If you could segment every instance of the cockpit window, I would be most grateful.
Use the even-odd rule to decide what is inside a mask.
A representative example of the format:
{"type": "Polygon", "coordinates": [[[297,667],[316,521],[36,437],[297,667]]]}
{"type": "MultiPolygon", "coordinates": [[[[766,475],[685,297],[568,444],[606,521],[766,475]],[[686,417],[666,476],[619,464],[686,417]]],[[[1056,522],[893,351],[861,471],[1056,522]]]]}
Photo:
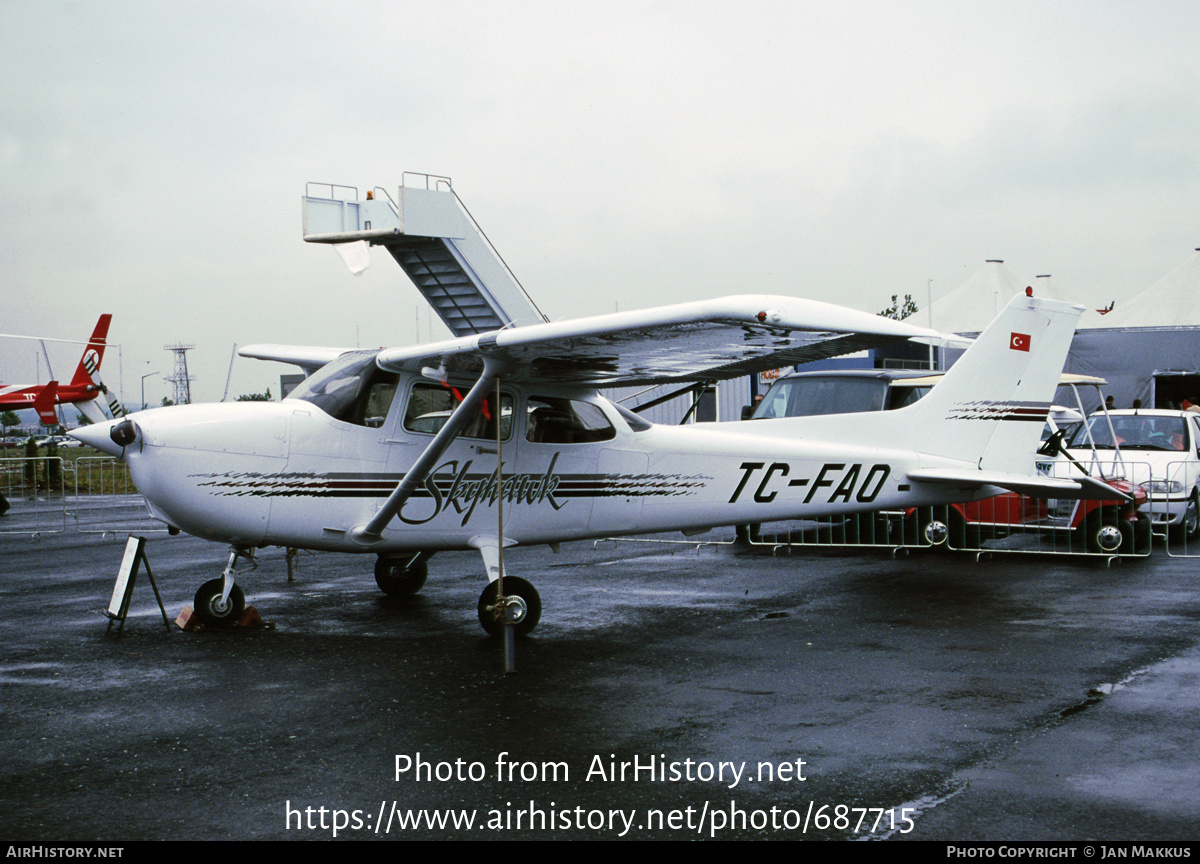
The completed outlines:
{"type": "Polygon", "coordinates": [[[307,401],[336,419],[349,423],[376,428],[383,425],[396,391],[398,374],[381,371],[375,364],[376,351],[353,351],[342,355],[319,370],[300,384],[287,398],[307,401]]]}
{"type": "Polygon", "coordinates": [[[563,398],[545,397],[535,397],[528,400],[528,423],[526,439],[534,443],[552,443],[556,444],[591,443],[610,440],[615,437],[615,429],[599,407],[591,403],[563,398]]]}
{"type": "MultiPolygon", "coordinates": [[[[439,385],[419,383],[414,386],[405,411],[404,428],[412,432],[435,434],[443,427],[465,394],[462,389],[439,385]]],[[[489,394],[482,409],[460,434],[461,437],[496,440],[495,395],[489,394]]],[[[503,441],[509,438],[512,422],[512,396],[501,393],[500,436],[503,441]]]]}

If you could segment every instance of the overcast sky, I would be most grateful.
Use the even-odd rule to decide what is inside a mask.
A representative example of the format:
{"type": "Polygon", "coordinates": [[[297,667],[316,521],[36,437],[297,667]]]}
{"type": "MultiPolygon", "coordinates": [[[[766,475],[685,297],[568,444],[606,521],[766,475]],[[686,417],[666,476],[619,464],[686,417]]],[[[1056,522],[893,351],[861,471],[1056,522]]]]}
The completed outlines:
{"type": "MultiPolygon", "coordinates": [[[[1043,273],[1089,306],[1133,296],[1185,260],[1200,241],[1200,4],[1192,0],[984,2],[576,2],[139,2],[0,0],[0,332],[85,340],[100,312],[111,312],[122,367],[107,359],[105,379],[137,403],[142,374],[172,371],[167,344],[189,343],[194,402],[221,398],[234,344],[402,345],[430,338],[427,305],[385,252],[373,249],[371,269],[353,278],[331,249],[302,242],[299,200],[307,180],[395,189],[404,170],[446,175],[543,311],[555,319],[738,293],[777,293],[823,299],[877,312],[896,294],[912,293],[920,306],[957,286],[991,258],[1001,258],[1024,281],[1043,273]]],[[[46,380],[37,343],[0,339],[0,382],[46,380]]],[[[281,365],[238,359],[231,395],[277,388],[281,365]]],[[[72,346],[50,344],[54,373],[68,379],[79,356],[72,346]]],[[[147,399],[156,403],[171,390],[157,375],[146,379],[147,399]]]]}

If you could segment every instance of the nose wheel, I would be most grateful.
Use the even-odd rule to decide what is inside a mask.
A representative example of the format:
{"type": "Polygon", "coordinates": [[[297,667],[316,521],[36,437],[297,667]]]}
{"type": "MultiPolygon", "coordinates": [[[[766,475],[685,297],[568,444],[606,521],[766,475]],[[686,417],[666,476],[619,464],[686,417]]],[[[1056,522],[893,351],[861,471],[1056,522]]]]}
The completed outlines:
{"type": "Polygon", "coordinates": [[[231,626],[238,622],[246,608],[244,593],[234,581],[237,574],[235,567],[239,557],[245,558],[253,571],[258,566],[251,550],[231,546],[227,565],[221,577],[210,580],[201,585],[195,595],[193,608],[201,623],[214,627],[231,626]]]}
{"type": "Polygon", "coordinates": [[[231,589],[227,599],[223,599],[224,578],[215,578],[203,584],[198,590],[194,598],[194,609],[202,623],[211,626],[230,626],[238,621],[245,609],[245,600],[243,590],[235,584],[231,589]]]}

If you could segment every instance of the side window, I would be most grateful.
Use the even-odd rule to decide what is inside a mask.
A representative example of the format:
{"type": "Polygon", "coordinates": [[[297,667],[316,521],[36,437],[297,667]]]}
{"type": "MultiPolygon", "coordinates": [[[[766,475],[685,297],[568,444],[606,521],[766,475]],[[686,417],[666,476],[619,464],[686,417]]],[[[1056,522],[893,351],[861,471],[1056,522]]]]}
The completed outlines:
{"type": "MultiPolygon", "coordinates": [[[[413,388],[405,411],[404,428],[411,432],[435,434],[444,426],[464,395],[463,389],[431,384],[417,383],[413,388]]],[[[481,410],[460,433],[460,437],[495,440],[497,416],[495,409],[495,395],[488,395],[481,410]]],[[[500,436],[504,440],[510,436],[512,423],[512,397],[501,393],[500,436]]]]}
{"type": "Polygon", "coordinates": [[[1200,456],[1200,418],[1191,418],[1192,449],[1200,456]]]}
{"type": "Polygon", "coordinates": [[[362,425],[373,428],[380,428],[386,419],[397,389],[398,375],[384,373],[385,377],[371,381],[363,404],[362,425]]]}
{"type": "Polygon", "coordinates": [[[615,429],[601,410],[593,404],[564,398],[534,397],[528,400],[528,421],[526,440],[535,443],[570,444],[575,443],[591,443],[609,440],[615,438],[615,429]]]}

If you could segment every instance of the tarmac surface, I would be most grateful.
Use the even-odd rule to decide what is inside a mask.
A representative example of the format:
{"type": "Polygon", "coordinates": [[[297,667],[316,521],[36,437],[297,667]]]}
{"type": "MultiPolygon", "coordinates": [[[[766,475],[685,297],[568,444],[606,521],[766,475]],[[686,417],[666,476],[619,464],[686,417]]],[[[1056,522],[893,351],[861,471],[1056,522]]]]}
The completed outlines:
{"type": "MultiPolygon", "coordinates": [[[[1156,553],[1146,561],[1003,555],[982,559],[921,551],[893,559],[886,552],[812,551],[778,557],[724,543],[604,542],[508,551],[507,567],[537,585],[545,608],[537,631],[517,644],[516,673],[503,673],[502,642],[483,635],[475,611],[484,571],[476,553],[438,554],[421,595],[401,601],[380,594],[372,576],[373,557],[304,552],[290,584],[283,550],[266,548],[240,584],[272,629],[190,632],[165,626],[144,574],[123,634],[115,639],[104,618],[126,539],[68,531],[40,536],[0,535],[0,836],[10,840],[379,839],[582,839],[1195,840],[1200,834],[1200,598],[1195,560],[1156,553]]],[[[225,549],[197,539],[153,534],[147,554],[171,620],[224,565],[225,549]]]]}

